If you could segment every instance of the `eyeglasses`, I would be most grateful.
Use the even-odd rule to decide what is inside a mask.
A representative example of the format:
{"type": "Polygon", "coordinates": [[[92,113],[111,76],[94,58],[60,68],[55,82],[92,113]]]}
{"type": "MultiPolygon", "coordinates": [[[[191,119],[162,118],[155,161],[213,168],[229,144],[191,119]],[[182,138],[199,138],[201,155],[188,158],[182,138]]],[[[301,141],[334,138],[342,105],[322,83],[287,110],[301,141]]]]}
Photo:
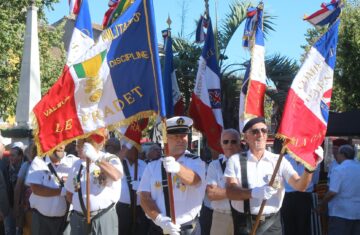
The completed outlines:
{"type": "Polygon", "coordinates": [[[250,132],[251,134],[256,135],[261,133],[266,134],[267,134],[268,131],[267,128],[261,128],[257,129],[251,129],[250,132]]]}
{"type": "Polygon", "coordinates": [[[239,143],[238,142],[237,140],[224,140],[221,142],[225,145],[229,144],[229,143],[234,145],[235,144],[239,143]]]}

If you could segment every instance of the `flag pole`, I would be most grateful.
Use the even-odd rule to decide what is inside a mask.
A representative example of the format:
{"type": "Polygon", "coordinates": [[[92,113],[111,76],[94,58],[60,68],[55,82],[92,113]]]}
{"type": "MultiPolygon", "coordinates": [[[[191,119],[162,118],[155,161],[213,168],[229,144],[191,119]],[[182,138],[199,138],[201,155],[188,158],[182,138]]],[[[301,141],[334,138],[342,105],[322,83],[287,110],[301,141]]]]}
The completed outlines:
{"type": "MultiPolygon", "coordinates": [[[[274,184],[276,176],[280,167],[281,162],[284,156],[286,149],[287,142],[286,141],[283,145],[283,146],[274,170],[272,176],[268,185],[271,186],[274,184]]],[[[260,207],[258,214],[257,214],[255,223],[252,228],[251,235],[255,235],[260,222],[260,217],[261,217],[267,200],[263,200],[260,207]]]]}
{"type": "MultiPolygon", "coordinates": [[[[131,192],[133,195],[133,199],[134,199],[132,207],[133,216],[132,227],[133,234],[135,234],[136,228],[136,216],[137,198],[137,194],[135,190],[131,190],[131,192]]],[[[134,170],[134,180],[138,181],[138,151],[136,157],[135,155],[134,170]]]]}
{"type": "Polygon", "coordinates": [[[90,172],[89,174],[90,168],[90,159],[86,158],[86,201],[87,215],[86,213],[87,223],[89,224],[91,223],[90,214],[90,172]]]}
{"type": "MultiPolygon", "coordinates": [[[[175,211],[174,198],[173,187],[172,182],[171,173],[167,173],[168,192],[169,197],[170,215],[172,223],[176,224],[175,211]]],[[[166,128],[167,130],[166,122],[166,118],[164,117],[162,117],[163,129],[162,128],[163,135],[164,151],[165,157],[169,156],[169,150],[167,140],[167,135],[166,128]]]]}

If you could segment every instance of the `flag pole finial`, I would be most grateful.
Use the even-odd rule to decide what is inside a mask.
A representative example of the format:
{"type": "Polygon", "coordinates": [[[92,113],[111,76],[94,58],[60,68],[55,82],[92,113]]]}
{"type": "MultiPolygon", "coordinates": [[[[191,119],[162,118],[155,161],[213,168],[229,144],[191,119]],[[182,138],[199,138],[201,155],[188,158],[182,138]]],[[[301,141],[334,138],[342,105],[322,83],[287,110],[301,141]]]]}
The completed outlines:
{"type": "Polygon", "coordinates": [[[172,21],[169,14],[166,22],[168,25],[168,30],[169,28],[170,30],[172,21]]]}

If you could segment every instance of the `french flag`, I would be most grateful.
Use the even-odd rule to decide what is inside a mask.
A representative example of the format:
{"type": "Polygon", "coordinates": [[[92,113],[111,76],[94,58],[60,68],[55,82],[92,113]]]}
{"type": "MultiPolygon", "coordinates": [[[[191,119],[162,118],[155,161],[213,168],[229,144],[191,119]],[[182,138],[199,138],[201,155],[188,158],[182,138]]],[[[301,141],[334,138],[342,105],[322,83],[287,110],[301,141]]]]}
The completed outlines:
{"type": "Polygon", "coordinates": [[[288,94],[279,130],[277,135],[281,138],[291,141],[287,144],[287,148],[297,160],[303,163],[306,168],[312,170],[316,167],[317,155],[313,153],[319,145],[321,145],[325,137],[327,126],[333,81],[334,70],[336,59],[336,50],[338,38],[338,31],[340,20],[338,19],[328,30],[325,34],[320,37],[310,50],[301,68],[295,78],[292,84],[288,94]]]}
{"type": "Polygon", "coordinates": [[[341,12],[342,3],[338,0],[333,0],[329,3],[324,3],[320,6],[323,8],[309,16],[305,16],[303,20],[306,20],[315,26],[323,26],[328,24],[332,24],[339,16],[341,12]]]}
{"type": "Polygon", "coordinates": [[[247,69],[244,80],[242,89],[241,90],[239,108],[239,125],[241,132],[245,125],[251,118],[258,117],[264,117],[264,101],[266,86],[265,55],[264,41],[263,24],[262,18],[263,14],[263,5],[257,6],[257,14],[254,16],[254,14],[248,15],[248,21],[253,21],[253,17],[257,18],[255,25],[255,34],[251,33],[245,31],[244,34],[253,35],[247,44],[250,48],[251,52],[251,58],[249,67],[247,69]]]}
{"type": "Polygon", "coordinates": [[[166,30],[162,33],[165,41],[165,59],[163,77],[163,85],[165,102],[166,110],[167,117],[169,118],[173,116],[179,116],[184,115],[184,104],[182,95],[179,88],[173,64],[173,60],[172,39],[170,34],[170,30],[166,30]]]}
{"type": "Polygon", "coordinates": [[[93,32],[92,27],[92,23],[89,8],[88,0],[82,0],[81,5],[79,9],[78,15],[77,15],[73,31],[68,50],[67,61],[67,65],[73,64],[84,53],[92,46],[94,45],[93,32]]]}
{"type": "Polygon", "coordinates": [[[222,149],[219,142],[223,126],[223,121],[221,107],[220,69],[219,68],[216,55],[213,31],[210,18],[208,18],[208,26],[206,40],[199,61],[199,66],[197,74],[196,81],[189,109],[189,114],[192,118],[194,122],[194,127],[200,131],[207,139],[209,147],[222,154],[222,149]]]}
{"type": "Polygon", "coordinates": [[[82,0],[68,0],[69,6],[69,12],[70,14],[74,14],[77,15],[79,13],[80,9],[80,7],[82,0]]]}

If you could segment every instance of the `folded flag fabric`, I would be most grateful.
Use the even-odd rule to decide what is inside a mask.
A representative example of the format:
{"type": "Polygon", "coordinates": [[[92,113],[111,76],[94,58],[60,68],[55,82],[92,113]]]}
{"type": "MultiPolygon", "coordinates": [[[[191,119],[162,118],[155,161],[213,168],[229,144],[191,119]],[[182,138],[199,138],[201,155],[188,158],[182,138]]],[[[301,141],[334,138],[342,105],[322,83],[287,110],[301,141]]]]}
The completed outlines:
{"type": "Polygon", "coordinates": [[[333,0],[329,3],[324,3],[320,6],[323,8],[319,10],[309,16],[305,16],[304,19],[305,20],[309,22],[315,26],[323,26],[329,24],[331,25],[339,16],[341,12],[341,8],[343,5],[340,0],[333,0]]]}
{"type": "Polygon", "coordinates": [[[104,16],[103,20],[102,25],[104,29],[108,27],[110,25],[124,12],[128,9],[131,4],[132,4],[133,0],[110,0],[108,4],[109,8],[105,13],[104,16]]]}
{"type": "Polygon", "coordinates": [[[163,92],[158,52],[152,0],[136,0],[125,13],[121,16],[107,29],[100,35],[98,43],[86,52],[74,65],[66,66],[61,76],[51,89],[33,109],[36,120],[34,137],[38,147],[39,154],[51,152],[60,144],[65,144],[75,139],[87,137],[98,129],[106,127],[113,127],[130,124],[134,121],[144,118],[158,115],[165,116],[163,92]]]}
{"type": "Polygon", "coordinates": [[[189,109],[189,114],[192,118],[194,122],[194,127],[202,132],[202,133],[207,139],[208,145],[214,150],[222,154],[222,149],[220,145],[220,139],[223,126],[223,122],[221,106],[220,70],[218,64],[216,54],[214,36],[210,18],[208,18],[208,27],[207,34],[203,49],[199,61],[199,65],[193,94],[189,109]]]}
{"type": "Polygon", "coordinates": [[[74,27],[72,35],[69,46],[67,58],[67,65],[73,64],[76,60],[80,58],[80,56],[92,46],[94,45],[94,40],[93,36],[92,23],[89,9],[88,0],[82,0],[80,7],[79,12],[76,18],[74,27]]]}
{"type": "Polygon", "coordinates": [[[286,148],[296,160],[303,163],[305,167],[311,170],[315,169],[318,157],[314,152],[323,141],[325,137],[327,126],[333,82],[333,76],[336,59],[336,51],[338,36],[338,28],[341,21],[338,19],[328,30],[325,34],[320,37],[310,50],[303,64],[295,78],[288,93],[280,127],[277,136],[289,141],[286,148]]]}
{"type": "Polygon", "coordinates": [[[81,2],[83,0],[68,0],[69,6],[69,12],[70,14],[74,14],[77,15],[79,13],[81,2]]]}
{"type": "Polygon", "coordinates": [[[247,69],[244,79],[243,85],[241,90],[239,106],[239,127],[241,132],[246,123],[251,119],[255,117],[264,117],[264,103],[266,87],[265,55],[263,24],[263,3],[256,8],[256,15],[254,12],[253,8],[249,8],[248,12],[250,12],[249,21],[254,25],[250,27],[254,32],[249,32],[245,29],[244,37],[251,36],[248,41],[244,45],[249,45],[251,54],[250,64],[247,69]],[[253,20],[255,16],[256,21],[253,20]]]}
{"type": "Polygon", "coordinates": [[[165,102],[167,117],[169,118],[175,116],[179,116],[184,115],[184,104],[182,95],[179,88],[177,80],[173,63],[173,59],[172,40],[170,30],[166,30],[166,34],[163,30],[163,35],[165,42],[165,58],[163,74],[162,79],[163,77],[163,85],[165,102]]]}

